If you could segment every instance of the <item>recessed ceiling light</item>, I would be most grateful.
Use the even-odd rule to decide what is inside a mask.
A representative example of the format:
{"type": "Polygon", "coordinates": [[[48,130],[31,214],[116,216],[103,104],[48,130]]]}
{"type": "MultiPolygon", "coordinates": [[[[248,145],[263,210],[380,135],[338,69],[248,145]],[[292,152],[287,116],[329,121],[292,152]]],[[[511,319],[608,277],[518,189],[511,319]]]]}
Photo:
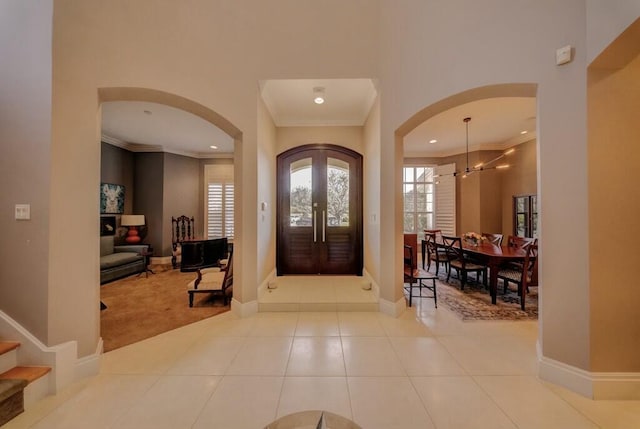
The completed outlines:
{"type": "Polygon", "coordinates": [[[526,134],[529,132],[526,130],[524,130],[519,133],[522,135],[526,134]]]}
{"type": "Polygon", "coordinates": [[[153,113],[149,110],[144,110],[143,112],[148,115],[150,115],[153,113]]]}
{"type": "Polygon", "coordinates": [[[319,104],[319,105],[324,103],[325,101],[324,95],[325,91],[325,87],[315,87],[313,88],[314,98],[314,103],[319,104]]]}
{"type": "Polygon", "coordinates": [[[433,144],[437,142],[437,140],[435,139],[433,139],[428,142],[431,144],[433,144]]]}
{"type": "Polygon", "coordinates": [[[214,145],[211,145],[210,148],[213,149],[218,149],[218,147],[214,145]]]}

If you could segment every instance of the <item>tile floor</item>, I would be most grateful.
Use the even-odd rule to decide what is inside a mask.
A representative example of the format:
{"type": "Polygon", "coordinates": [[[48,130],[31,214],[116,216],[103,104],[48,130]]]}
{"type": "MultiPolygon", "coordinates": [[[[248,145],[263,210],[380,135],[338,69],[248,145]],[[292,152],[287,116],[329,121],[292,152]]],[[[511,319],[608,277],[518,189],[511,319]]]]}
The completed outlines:
{"type": "Polygon", "coordinates": [[[536,350],[537,322],[462,322],[443,306],[435,310],[431,300],[423,300],[396,319],[378,313],[356,312],[308,312],[262,313],[242,320],[228,313],[104,354],[100,375],[76,383],[58,394],[42,400],[3,428],[68,429],[92,428],[259,429],[281,416],[307,409],[323,409],[352,419],[366,429],[413,428],[494,428],[569,429],[592,428],[621,429],[640,428],[640,401],[593,401],[536,379],[536,350]]]}

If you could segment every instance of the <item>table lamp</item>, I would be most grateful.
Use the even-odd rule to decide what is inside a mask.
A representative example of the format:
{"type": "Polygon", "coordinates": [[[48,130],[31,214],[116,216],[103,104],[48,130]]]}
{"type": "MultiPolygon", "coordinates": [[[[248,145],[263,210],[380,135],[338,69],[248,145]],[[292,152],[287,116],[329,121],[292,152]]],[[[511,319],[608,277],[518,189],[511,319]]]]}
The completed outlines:
{"type": "Polygon", "coordinates": [[[138,227],[145,225],[145,219],[144,215],[122,215],[121,220],[121,225],[129,227],[129,229],[125,241],[130,244],[135,244],[140,242],[141,238],[138,233],[138,227]]]}

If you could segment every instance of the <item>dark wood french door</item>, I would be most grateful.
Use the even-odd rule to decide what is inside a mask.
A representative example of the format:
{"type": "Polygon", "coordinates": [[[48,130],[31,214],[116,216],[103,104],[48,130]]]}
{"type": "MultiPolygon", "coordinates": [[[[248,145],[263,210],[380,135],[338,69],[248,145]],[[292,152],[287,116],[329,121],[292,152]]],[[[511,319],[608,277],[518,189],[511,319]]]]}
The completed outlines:
{"type": "Polygon", "coordinates": [[[363,262],[362,247],[362,158],[360,154],[339,146],[323,144],[297,147],[279,155],[277,161],[278,186],[277,195],[277,275],[296,274],[347,274],[362,275],[363,262]]]}

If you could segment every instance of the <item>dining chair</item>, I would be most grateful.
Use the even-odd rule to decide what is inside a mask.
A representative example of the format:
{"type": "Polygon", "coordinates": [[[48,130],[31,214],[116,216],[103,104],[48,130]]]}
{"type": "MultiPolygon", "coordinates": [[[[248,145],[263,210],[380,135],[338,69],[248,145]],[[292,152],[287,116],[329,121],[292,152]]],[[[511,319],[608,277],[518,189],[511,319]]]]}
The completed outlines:
{"type": "Polygon", "coordinates": [[[503,234],[491,233],[481,233],[481,236],[487,239],[487,241],[494,244],[498,246],[501,246],[503,239],[503,234]]]}
{"type": "Polygon", "coordinates": [[[520,298],[521,310],[525,309],[525,299],[530,287],[538,286],[537,278],[538,260],[538,244],[530,244],[527,248],[527,252],[523,262],[519,267],[511,265],[507,267],[503,268],[498,271],[497,277],[503,280],[504,284],[504,293],[507,293],[509,283],[515,283],[517,286],[517,293],[520,298]]]}
{"type": "Polygon", "coordinates": [[[462,247],[462,242],[461,237],[443,236],[443,242],[449,259],[447,281],[448,283],[451,273],[451,269],[455,269],[458,277],[461,282],[461,290],[463,290],[468,278],[467,276],[469,272],[476,272],[476,281],[480,283],[480,275],[482,275],[482,281],[485,286],[487,285],[487,266],[478,263],[478,262],[470,260],[465,254],[462,247]]]}
{"type": "Polygon", "coordinates": [[[404,290],[408,292],[409,307],[412,307],[412,298],[434,298],[435,309],[437,306],[436,277],[430,273],[417,267],[414,256],[414,248],[410,245],[404,245],[404,253],[403,257],[404,265],[404,290]],[[422,288],[432,291],[432,295],[422,295],[422,288]],[[418,295],[414,295],[413,289],[417,287],[419,291],[418,295]]]}
{"type": "Polygon", "coordinates": [[[425,232],[425,238],[422,243],[423,254],[422,263],[423,270],[425,267],[425,254],[426,252],[427,266],[426,268],[428,272],[431,266],[431,262],[434,262],[435,266],[435,275],[439,276],[439,268],[441,264],[445,266],[444,267],[448,272],[449,257],[442,244],[437,242],[437,238],[436,233],[429,233],[425,232]]]}
{"type": "Polygon", "coordinates": [[[531,244],[535,244],[537,243],[537,239],[528,237],[521,237],[517,236],[509,235],[507,241],[507,245],[511,247],[518,247],[525,248],[527,247],[531,244]]]}

